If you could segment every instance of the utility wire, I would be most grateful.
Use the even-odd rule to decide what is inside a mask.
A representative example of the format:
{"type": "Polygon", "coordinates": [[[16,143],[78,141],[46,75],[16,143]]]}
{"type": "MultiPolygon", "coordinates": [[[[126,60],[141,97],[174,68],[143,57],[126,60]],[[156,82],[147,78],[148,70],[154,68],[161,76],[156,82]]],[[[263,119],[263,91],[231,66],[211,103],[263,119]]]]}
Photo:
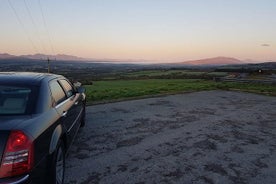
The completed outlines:
{"type": "Polygon", "coordinates": [[[43,51],[44,51],[44,54],[46,54],[46,52],[45,45],[43,43],[39,33],[38,30],[37,26],[32,15],[29,7],[26,1],[27,0],[24,0],[24,3],[29,16],[33,25],[35,33],[37,36],[43,51]]]}
{"type": "Polygon", "coordinates": [[[52,54],[54,57],[55,53],[55,52],[52,42],[49,30],[47,26],[44,14],[42,7],[41,1],[39,0],[38,0],[40,8],[41,13],[43,20],[44,26],[47,33],[50,46],[52,51],[52,54]]]}
{"type": "Polygon", "coordinates": [[[35,53],[39,53],[37,48],[34,43],[27,31],[23,23],[18,15],[17,11],[16,10],[10,0],[8,0],[8,2],[16,17],[23,30],[32,46],[35,52],[35,53]]]}

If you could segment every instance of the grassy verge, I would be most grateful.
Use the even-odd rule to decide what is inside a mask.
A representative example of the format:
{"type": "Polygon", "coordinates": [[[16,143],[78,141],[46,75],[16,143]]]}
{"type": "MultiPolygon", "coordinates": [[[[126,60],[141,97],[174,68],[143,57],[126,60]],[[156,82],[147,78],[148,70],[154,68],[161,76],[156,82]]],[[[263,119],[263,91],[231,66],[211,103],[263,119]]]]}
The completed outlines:
{"type": "Polygon", "coordinates": [[[276,96],[276,86],[274,85],[268,84],[264,84],[248,83],[244,83],[226,82],[220,82],[215,86],[219,89],[228,90],[235,90],[247,92],[262,94],[266,95],[275,96],[276,96]]]}
{"type": "Polygon", "coordinates": [[[271,95],[276,95],[276,86],[269,85],[255,84],[228,83],[224,83],[205,80],[195,79],[150,79],[146,80],[126,80],[104,81],[98,81],[94,82],[94,85],[89,85],[85,86],[88,104],[113,101],[118,100],[131,99],[139,97],[153,96],[157,95],[172,94],[195,91],[212,90],[218,89],[227,90],[238,90],[250,92],[266,94],[271,95]]]}

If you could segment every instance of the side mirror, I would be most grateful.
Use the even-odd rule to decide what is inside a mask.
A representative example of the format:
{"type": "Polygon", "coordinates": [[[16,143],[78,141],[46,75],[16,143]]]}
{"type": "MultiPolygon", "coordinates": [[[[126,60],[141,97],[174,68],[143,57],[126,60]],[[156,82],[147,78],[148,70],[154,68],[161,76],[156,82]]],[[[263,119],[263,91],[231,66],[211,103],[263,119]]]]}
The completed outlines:
{"type": "Polygon", "coordinates": [[[85,93],[85,88],[81,86],[80,86],[78,87],[77,88],[77,92],[80,93],[85,93]]]}
{"type": "Polygon", "coordinates": [[[73,84],[75,88],[77,88],[81,87],[82,84],[81,83],[77,81],[78,82],[74,82],[73,84]]]}

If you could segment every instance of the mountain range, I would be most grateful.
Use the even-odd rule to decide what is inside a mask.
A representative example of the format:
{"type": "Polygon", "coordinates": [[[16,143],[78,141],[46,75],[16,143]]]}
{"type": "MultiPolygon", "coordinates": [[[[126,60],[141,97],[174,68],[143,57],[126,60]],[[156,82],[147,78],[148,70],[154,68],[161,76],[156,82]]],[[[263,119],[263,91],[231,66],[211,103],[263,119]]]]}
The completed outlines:
{"type": "Polygon", "coordinates": [[[87,60],[87,59],[75,56],[62,54],[52,55],[39,54],[29,55],[22,55],[18,56],[7,54],[9,53],[5,53],[1,54],[0,52],[0,59],[16,59],[23,58],[28,59],[39,60],[43,59],[44,60],[48,58],[54,60],[52,59],[63,61],[83,61],[87,60]]]}
{"type": "Polygon", "coordinates": [[[244,64],[244,62],[235,58],[227,57],[215,57],[213,58],[209,58],[205,59],[195,60],[180,62],[179,64],[194,65],[222,65],[239,64],[244,64]]]}
{"type": "MultiPolygon", "coordinates": [[[[121,61],[109,59],[103,60],[83,58],[77,56],[61,54],[53,55],[38,54],[30,55],[22,55],[18,56],[7,54],[9,53],[5,53],[1,54],[0,52],[0,60],[7,59],[18,59],[18,60],[22,59],[41,60],[45,60],[48,58],[52,60],[65,61],[72,61],[101,62],[114,63],[121,62],[121,61]]],[[[255,63],[257,62],[253,62],[243,61],[235,58],[229,57],[213,57],[215,58],[210,58],[197,60],[193,60],[180,62],[174,63],[170,63],[168,64],[187,65],[193,66],[208,65],[233,65],[251,63],[255,63]]],[[[132,63],[134,62],[130,60],[128,61],[122,61],[123,64],[124,63],[132,63]]],[[[136,63],[140,63],[138,62],[136,61],[136,63]]]]}

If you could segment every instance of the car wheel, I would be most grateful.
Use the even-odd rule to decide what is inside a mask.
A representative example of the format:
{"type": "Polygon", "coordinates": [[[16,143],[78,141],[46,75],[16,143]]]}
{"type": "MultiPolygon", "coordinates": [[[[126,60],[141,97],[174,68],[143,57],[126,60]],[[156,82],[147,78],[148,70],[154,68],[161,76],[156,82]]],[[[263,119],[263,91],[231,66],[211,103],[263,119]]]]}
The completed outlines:
{"type": "Polygon", "coordinates": [[[50,183],[53,184],[63,184],[64,182],[65,164],[65,150],[64,146],[62,142],[59,142],[58,146],[57,147],[55,152],[53,153],[52,158],[51,170],[50,179],[51,180],[50,183]]]}

